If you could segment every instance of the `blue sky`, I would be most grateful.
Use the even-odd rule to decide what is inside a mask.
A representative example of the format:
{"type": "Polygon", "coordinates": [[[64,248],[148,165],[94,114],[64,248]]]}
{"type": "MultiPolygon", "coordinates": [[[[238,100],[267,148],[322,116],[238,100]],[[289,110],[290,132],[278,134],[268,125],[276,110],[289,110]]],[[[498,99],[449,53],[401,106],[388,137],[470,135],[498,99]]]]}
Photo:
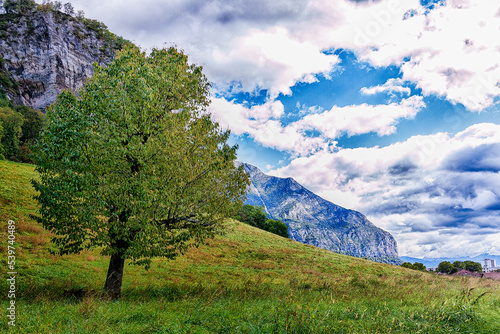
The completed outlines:
{"type": "Polygon", "coordinates": [[[398,242],[400,255],[416,257],[474,256],[483,253],[500,254],[500,5],[492,1],[450,0],[387,0],[371,1],[327,0],[201,0],[87,1],[71,1],[76,9],[83,9],[87,16],[104,22],[114,32],[145,48],[175,45],[185,50],[193,62],[204,66],[205,72],[214,85],[210,112],[223,128],[232,130],[231,142],[239,144],[239,159],[252,164],[273,175],[293,178],[319,195],[339,205],[362,212],[376,225],[392,233],[398,242]]]}

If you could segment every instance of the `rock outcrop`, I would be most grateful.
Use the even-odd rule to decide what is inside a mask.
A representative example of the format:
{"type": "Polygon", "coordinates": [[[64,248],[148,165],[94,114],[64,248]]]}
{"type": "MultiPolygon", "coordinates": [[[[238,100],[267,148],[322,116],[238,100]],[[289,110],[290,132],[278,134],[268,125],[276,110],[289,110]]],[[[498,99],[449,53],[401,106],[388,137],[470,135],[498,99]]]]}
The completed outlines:
{"type": "Polygon", "coordinates": [[[93,30],[88,28],[82,21],[57,11],[34,11],[28,15],[22,15],[11,17],[4,15],[1,29],[0,52],[3,58],[2,64],[4,72],[10,73],[11,77],[17,82],[17,87],[7,91],[7,96],[17,104],[29,106],[35,109],[43,110],[55,101],[58,94],[65,88],[75,92],[83,85],[85,79],[90,77],[93,72],[92,63],[107,64],[114,58],[115,49],[99,34],[99,29],[93,30]]]}
{"type": "Polygon", "coordinates": [[[258,168],[245,163],[245,169],[249,174],[251,183],[246,202],[248,204],[264,207],[269,217],[283,221],[289,228],[290,239],[340,253],[357,257],[363,257],[380,262],[398,264],[402,262],[398,257],[397,243],[389,233],[375,226],[361,213],[343,208],[325,200],[303,187],[291,178],[281,178],[265,175],[258,168]]]}

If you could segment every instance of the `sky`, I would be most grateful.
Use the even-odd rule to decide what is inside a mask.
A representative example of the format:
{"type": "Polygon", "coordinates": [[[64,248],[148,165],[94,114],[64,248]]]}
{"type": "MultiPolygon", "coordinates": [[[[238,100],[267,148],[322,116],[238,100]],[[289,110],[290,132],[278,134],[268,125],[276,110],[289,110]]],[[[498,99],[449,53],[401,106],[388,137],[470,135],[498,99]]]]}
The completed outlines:
{"type": "Polygon", "coordinates": [[[377,226],[390,232],[397,240],[400,256],[441,257],[474,256],[484,253],[500,255],[500,4],[496,1],[448,0],[272,0],[141,0],[72,0],[75,9],[84,11],[87,17],[104,22],[111,31],[146,49],[174,46],[184,50],[192,62],[202,66],[213,86],[210,112],[223,128],[231,130],[231,143],[239,145],[238,158],[276,176],[293,178],[310,190],[337,205],[362,212],[377,226]]]}

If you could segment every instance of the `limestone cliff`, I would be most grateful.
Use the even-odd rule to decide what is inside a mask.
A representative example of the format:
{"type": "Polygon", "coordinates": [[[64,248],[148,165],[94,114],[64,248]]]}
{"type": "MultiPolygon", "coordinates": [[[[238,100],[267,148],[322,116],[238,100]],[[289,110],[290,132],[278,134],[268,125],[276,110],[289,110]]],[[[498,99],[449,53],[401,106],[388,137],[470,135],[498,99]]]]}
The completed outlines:
{"type": "Polygon", "coordinates": [[[77,19],[57,11],[39,11],[35,10],[28,15],[0,15],[1,20],[0,33],[0,53],[3,59],[1,63],[3,72],[8,73],[18,83],[14,88],[6,89],[9,98],[17,104],[27,105],[33,108],[42,110],[55,101],[58,94],[64,89],[75,91],[83,85],[85,79],[91,76],[93,72],[92,63],[107,64],[112,60],[117,46],[109,42],[109,32],[105,30],[107,34],[103,34],[105,26],[96,21],[85,19],[77,19]]]}
{"type": "Polygon", "coordinates": [[[401,263],[398,254],[396,241],[389,233],[375,226],[361,213],[338,206],[316,195],[299,184],[291,178],[280,178],[266,175],[257,168],[245,163],[245,169],[249,174],[251,182],[246,204],[263,206],[270,218],[280,220],[287,224],[290,238],[294,240],[344,254],[359,257],[366,257],[374,261],[397,264],[401,263]]]}

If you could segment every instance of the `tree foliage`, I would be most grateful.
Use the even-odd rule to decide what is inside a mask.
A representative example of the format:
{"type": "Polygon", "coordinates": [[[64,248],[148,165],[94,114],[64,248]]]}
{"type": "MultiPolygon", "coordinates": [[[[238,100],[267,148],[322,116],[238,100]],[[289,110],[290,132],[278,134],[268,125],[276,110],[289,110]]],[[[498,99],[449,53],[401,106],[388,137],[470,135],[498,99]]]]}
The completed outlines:
{"type": "Polygon", "coordinates": [[[4,149],[2,144],[3,130],[2,122],[0,122],[0,160],[4,160],[5,158],[4,153],[4,149]]]}
{"type": "Polygon", "coordinates": [[[437,272],[448,274],[451,274],[454,269],[454,266],[448,261],[444,261],[440,263],[439,264],[437,268],[437,272]]]}
{"type": "Polygon", "coordinates": [[[105,288],[114,299],[120,296],[124,260],[149,267],[153,257],[173,258],[222,230],[224,217],[230,216],[241,205],[249,180],[242,167],[235,167],[236,147],[227,144],[229,132],[221,130],[205,111],[209,103],[209,84],[200,67],[189,64],[186,54],[174,48],[153,50],[149,56],[132,46],[128,46],[106,67],[95,66],[95,74],[79,93],[78,97],[67,91],[60,94],[55,104],[48,110],[48,123],[36,151],[37,170],[41,178],[33,184],[40,194],[37,198],[41,206],[38,221],[55,234],[54,242],[62,255],[100,246],[103,254],[111,257],[105,288]]]}
{"type": "Polygon", "coordinates": [[[45,124],[45,115],[39,111],[37,111],[25,106],[15,106],[11,107],[0,107],[0,125],[2,129],[0,136],[1,153],[6,159],[25,162],[30,162],[30,150],[31,146],[38,138],[45,124]]]}
{"type": "Polygon", "coordinates": [[[2,125],[3,131],[3,135],[1,139],[1,144],[3,148],[5,157],[8,159],[15,159],[18,154],[21,141],[20,140],[22,133],[22,127],[24,120],[21,114],[20,114],[8,107],[2,107],[0,110],[0,122],[2,125]]]}
{"type": "Polygon", "coordinates": [[[7,14],[26,14],[30,12],[34,9],[36,8],[36,4],[34,0],[5,0],[3,3],[4,8],[7,14]]]}
{"type": "Polygon", "coordinates": [[[469,271],[476,272],[482,272],[482,268],[481,263],[468,260],[464,262],[464,269],[469,271]]]}
{"type": "Polygon", "coordinates": [[[404,262],[400,265],[403,267],[415,270],[422,271],[427,271],[426,266],[425,268],[424,264],[417,262],[413,263],[413,264],[409,262],[404,262]]]}
{"type": "Polygon", "coordinates": [[[64,12],[68,15],[72,16],[74,13],[74,8],[71,3],[67,2],[69,3],[65,3],[63,7],[64,8],[64,12]]]}
{"type": "Polygon", "coordinates": [[[463,262],[461,261],[455,261],[452,263],[448,262],[450,261],[445,261],[441,262],[438,266],[437,271],[442,273],[451,274],[458,272],[461,270],[466,270],[474,272],[482,272],[482,268],[480,263],[468,260],[463,262]]]}
{"type": "Polygon", "coordinates": [[[244,205],[233,218],[250,225],[266,231],[288,238],[288,229],[287,225],[282,222],[278,220],[268,219],[266,214],[264,208],[260,206],[258,207],[250,205],[244,205]]]}

